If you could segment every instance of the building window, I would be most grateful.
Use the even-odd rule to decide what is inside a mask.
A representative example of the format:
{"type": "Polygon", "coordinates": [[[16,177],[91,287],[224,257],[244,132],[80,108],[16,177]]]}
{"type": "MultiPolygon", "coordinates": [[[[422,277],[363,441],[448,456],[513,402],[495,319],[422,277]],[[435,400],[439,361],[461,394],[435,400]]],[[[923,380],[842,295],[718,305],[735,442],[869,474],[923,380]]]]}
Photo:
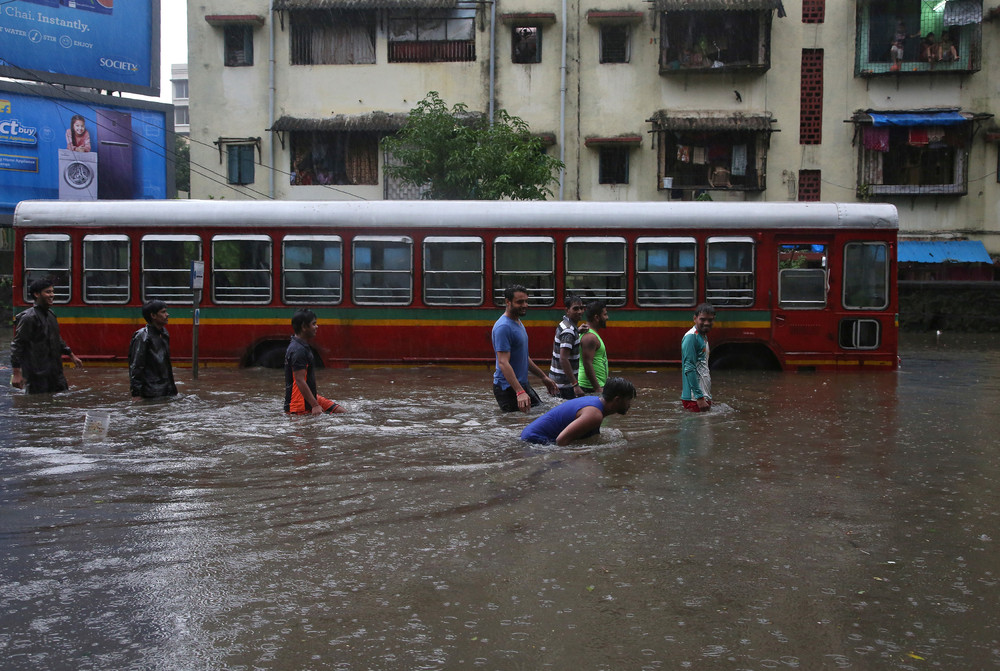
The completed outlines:
{"type": "Polygon", "coordinates": [[[657,146],[661,187],[679,190],[730,190],[759,191],[766,187],[766,160],[771,120],[770,115],[722,117],[695,116],[690,117],[668,112],[654,114],[653,127],[657,134],[657,146]]]}
{"type": "Polygon", "coordinates": [[[175,100],[180,99],[189,99],[189,82],[186,78],[182,80],[175,80],[172,82],[173,86],[173,96],[175,100]]]}
{"type": "Polygon", "coordinates": [[[481,305],[483,296],[483,240],[477,237],[441,237],[431,236],[424,239],[423,272],[424,302],[429,305],[481,305]]]}
{"type": "MultiPolygon", "coordinates": [[[[717,73],[735,70],[767,70],[770,65],[770,51],[769,44],[773,9],[738,11],[714,10],[670,11],[664,12],[660,32],[660,74],[675,74],[693,71],[717,73]]],[[[683,0],[675,0],[673,4],[684,6],[683,0]]]]}
{"type": "Polygon", "coordinates": [[[754,302],[755,272],[753,239],[741,237],[716,237],[707,239],[706,299],[713,305],[731,307],[752,306],[754,302]]]}
{"type": "Polygon", "coordinates": [[[927,72],[973,72],[980,70],[982,33],[982,3],[977,0],[966,1],[892,0],[866,0],[858,3],[857,18],[856,75],[870,76],[927,72]]]}
{"type": "Polygon", "coordinates": [[[378,185],[378,133],[366,131],[301,131],[291,133],[291,149],[290,184],[295,185],[378,185]]]}
{"type": "Polygon", "coordinates": [[[599,146],[599,184],[629,184],[629,148],[617,146],[599,146]]]}
{"type": "Polygon", "coordinates": [[[383,236],[359,236],[354,239],[353,248],[353,301],[359,305],[371,304],[382,305],[408,305],[412,300],[412,238],[404,236],[399,237],[383,236]]]}
{"type": "Polygon", "coordinates": [[[176,105],[174,108],[175,126],[190,125],[189,112],[189,107],[185,106],[180,107],[176,105]]]}
{"type": "Polygon", "coordinates": [[[70,299],[70,283],[71,243],[69,234],[27,234],[24,238],[23,276],[24,300],[28,303],[34,303],[33,297],[28,293],[29,284],[38,279],[48,279],[53,282],[56,303],[67,303],[70,299]]]}
{"type": "Polygon", "coordinates": [[[119,234],[96,234],[85,236],[83,240],[83,272],[82,281],[84,301],[88,303],[127,303],[130,295],[129,273],[130,269],[130,244],[128,236],[119,234]]]}
{"type": "Polygon", "coordinates": [[[223,26],[224,36],[224,66],[252,66],[254,58],[253,47],[253,26],[244,24],[231,24],[223,26]]]}
{"type": "Polygon", "coordinates": [[[291,65],[343,64],[374,64],[376,60],[375,43],[376,29],[375,12],[370,10],[298,10],[290,12],[291,65]]]}
{"type": "Polygon", "coordinates": [[[821,170],[800,170],[798,177],[798,200],[805,202],[816,202],[821,200],[821,170]]]}
{"type": "Polygon", "coordinates": [[[625,305],[626,293],[626,242],[624,238],[616,237],[568,237],[565,244],[566,293],[580,295],[585,301],[600,300],[606,302],[608,306],[625,305]]]}
{"type": "Polygon", "coordinates": [[[512,62],[528,64],[541,62],[542,46],[542,36],[541,29],[536,26],[520,26],[514,25],[512,29],[512,62]]]}
{"type": "Polygon", "coordinates": [[[846,309],[884,309],[888,304],[888,291],[889,263],[886,243],[847,243],[844,250],[843,305],[846,309]]]}
{"type": "Polygon", "coordinates": [[[824,51],[820,49],[803,49],[801,59],[800,82],[800,133],[799,142],[803,145],[821,144],[822,140],[824,51]]]}
{"type": "Polygon", "coordinates": [[[827,255],[826,246],[821,244],[781,244],[778,249],[779,286],[778,295],[779,306],[783,308],[808,308],[817,309],[826,307],[828,280],[827,255]]]}
{"type": "Polygon", "coordinates": [[[972,134],[972,124],[958,112],[917,114],[868,112],[855,115],[855,123],[861,122],[860,129],[861,140],[858,185],[862,196],[900,194],[918,195],[963,194],[967,192],[968,173],[967,166],[972,134]],[[871,125],[863,120],[872,120],[871,125]]]}
{"type": "Polygon", "coordinates": [[[283,301],[290,304],[339,304],[342,299],[342,239],[338,236],[313,235],[309,236],[290,236],[285,237],[282,243],[283,301]]]}
{"type": "Polygon", "coordinates": [[[388,36],[389,62],[399,63],[418,62],[456,62],[476,60],[475,47],[475,8],[460,8],[450,10],[400,10],[391,12],[389,17],[388,36]]]}
{"type": "Polygon", "coordinates": [[[228,184],[245,185],[254,183],[254,145],[246,144],[230,144],[226,146],[228,162],[227,167],[228,184]]]}
{"type": "Polygon", "coordinates": [[[505,236],[494,239],[494,271],[493,280],[495,305],[504,306],[504,291],[506,287],[516,285],[524,286],[528,290],[529,306],[552,306],[555,302],[555,244],[553,239],[549,237],[517,236],[505,236]]]}
{"type": "Polygon", "coordinates": [[[639,237],[636,242],[636,304],[643,307],[673,307],[694,305],[697,281],[696,272],[696,242],[694,238],[678,237],[639,237]]]}
{"type": "Polygon", "coordinates": [[[802,23],[813,23],[815,24],[823,23],[825,19],[825,0],[803,0],[802,5],[802,23]]]}
{"type": "Polygon", "coordinates": [[[159,299],[171,304],[185,304],[189,305],[193,303],[193,291],[190,286],[191,280],[191,262],[202,260],[202,245],[200,237],[193,235],[146,235],[141,240],[142,288],[142,301],[159,299]]]}
{"type": "Polygon", "coordinates": [[[621,24],[601,25],[600,34],[600,63],[628,63],[630,59],[630,26],[621,24]]]}
{"type": "Polygon", "coordinates": [[[217,303],[262,304],[271,303],[272,243],[270,237],[265,235],[219,235],[212,238],[212,280],[213,300],[217,303]]]}

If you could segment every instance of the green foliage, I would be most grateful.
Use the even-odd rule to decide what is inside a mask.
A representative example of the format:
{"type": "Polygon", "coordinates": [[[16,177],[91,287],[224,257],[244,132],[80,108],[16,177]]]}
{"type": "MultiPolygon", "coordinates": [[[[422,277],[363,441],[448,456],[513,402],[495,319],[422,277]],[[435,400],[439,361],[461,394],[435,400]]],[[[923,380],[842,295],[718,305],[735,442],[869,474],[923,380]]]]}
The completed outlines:
{"type": "Polygon", "coordinates": [[[176,190],[181,191],[190,192],[190,147],[187,139],[178,135],[175,138],[174,164],[175,170],[175,178],[176,190]]]}
{"type": "Polygon", "coordinates": [[[527,122],[502,110],[497,110],[492,127],[487,118],[470,113],[464,104],[455,104],[450,110],[437,92],[431,91],[410,113],[406,124],[396,135],[383,138],[382,147],[394,160],[394,164],[385,166],[385,175],[424,189],[425,197],[431,199],[476,200],[541,200],[553,194],[548,187],[555,179],[554,173],[564,166],[561,161],[544,153],[542,142],[531,135],[527,122]]]}

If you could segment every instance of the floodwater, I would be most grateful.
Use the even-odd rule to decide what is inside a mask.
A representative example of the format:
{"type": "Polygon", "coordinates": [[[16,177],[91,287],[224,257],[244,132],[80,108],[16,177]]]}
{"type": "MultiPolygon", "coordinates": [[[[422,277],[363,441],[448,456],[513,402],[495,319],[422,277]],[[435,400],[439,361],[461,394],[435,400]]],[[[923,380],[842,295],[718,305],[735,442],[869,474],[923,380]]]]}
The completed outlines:
{"type": "Polygon", "coordinates": [[[678,371],[628,371],[640,392],[630,414],[609,419],[600,436],[570,448],[533,449],[517,439],[529,417],[498,413],[486,368],[319,370],[320,392],[347,405],[348,415],[290,418],[281,414],[282,371],[203,368],[197,381],[186,368],[176,370],[182,397],[169,402],[130,405],[124,368],[68,370],[71,392],[41,399],[0,390],[0,548],[0,665],[4,670],[401,669],[1000,669],[1000,442],[995,436],[1000,400],[1000,339],[946,334],[908,338],[898,373],[794,374],[719,372],[714,377],[717,410],[702,416],[681,412],[678,371]],[[109,412],[107,437],[82,438],[86,413],[109,412]]]}

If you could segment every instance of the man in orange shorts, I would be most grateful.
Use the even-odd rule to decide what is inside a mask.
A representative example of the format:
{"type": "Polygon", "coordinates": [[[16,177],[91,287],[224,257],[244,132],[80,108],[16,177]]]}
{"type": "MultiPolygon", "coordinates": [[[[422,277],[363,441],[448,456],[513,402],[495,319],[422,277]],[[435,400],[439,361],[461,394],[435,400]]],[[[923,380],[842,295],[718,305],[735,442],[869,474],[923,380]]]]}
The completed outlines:
{"type": "Polygon", "coordinates": [[[285,354],[285,376],[286,386],[284,406],[285,413],[298,414],[346,413],[344,406],[317,394],[314,370],[315,360],[311,344],[318,330],[317,318],[314,312],[308,309],[301,309],[294,314],[291,321],[294,332],[285,354]]]}

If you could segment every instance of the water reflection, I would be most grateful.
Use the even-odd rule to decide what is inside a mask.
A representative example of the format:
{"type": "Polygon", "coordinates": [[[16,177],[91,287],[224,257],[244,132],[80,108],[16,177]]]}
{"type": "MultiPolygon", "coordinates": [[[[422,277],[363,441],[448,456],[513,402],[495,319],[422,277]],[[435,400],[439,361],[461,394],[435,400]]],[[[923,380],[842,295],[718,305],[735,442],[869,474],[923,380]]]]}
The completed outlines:
{"type": "Polygon", "coordinates": [[[997,342],[945,341],[908,343],[898,374],[717,375],[718,412],[695,416],[681,411],[677,371],[627,373],[641,391],[629,415],[609,420],[600,436],[567,449],[536,449],[517,440],[529,417],[499,414],[492,400],[487,369],[388,369],[320,371],[320,390],[348,406],[350,415],[292,418],[281,415],[281,371],[206,369],[196,381],[182,368],[180,399],[132,406],[123,369],[69,370],[72,392],[44,399],[0,393],[0,422],[8,437],[0,453],[3,561],[0,570],[0,644],[5,668],[282,669],[333,668],[728,668],[988,668],[1000,665],[997,614],[998,462],[990,420],[1000,396],[997,342]],[[83,442],[84,415],[95,408],[112,414],[106,441],[83,442]]]}

